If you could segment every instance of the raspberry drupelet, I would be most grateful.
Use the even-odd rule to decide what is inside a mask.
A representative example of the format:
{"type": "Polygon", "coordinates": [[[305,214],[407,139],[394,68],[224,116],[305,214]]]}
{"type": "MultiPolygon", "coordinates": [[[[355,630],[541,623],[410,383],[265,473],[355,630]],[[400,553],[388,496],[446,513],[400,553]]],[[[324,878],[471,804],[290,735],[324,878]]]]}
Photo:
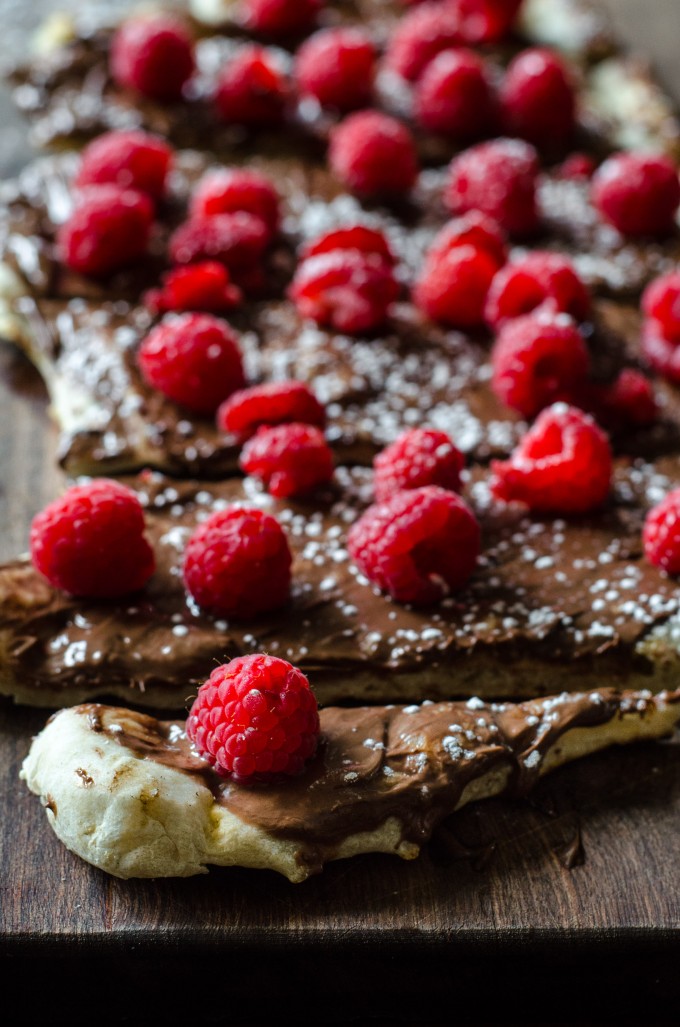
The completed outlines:
{"type": "Polygon", "coordinates": [[[165,193],[167,176],[172,163],[173,151],[163,140],[146,132],[135,130],[105,132],[87,145],[82,152],[79,170],[73,184],[80,189],[94,185],[111,184],[123,189],[132,189],[145,194],[155,200],[162,199],[165,193]]]}
{"type": "Polygon", "coordinates": [[[123,189],[111,183],[88,187],[79,199],[67,221],[59,227],[57,234],[57,250],[61,261],[74,271],[93,278],[106,277],[140,259],[146,254],[153,220],[153,204],[147,195],[131,189],[123,189]]]}
{"type": "Polygon", "coordinates": [[[322,431],[314,425],[293,422],[270,426],[260,426],[243,447],[239,464],[245,473],[261,479],[272,495],[281,499],[294,496],[302,496],[331,481],[334,471],[333,456],[322,431]]]}
{"type": "Polygon", "coordinates": [[[374,584],[400,602],[424,605],[435,603],[464,586],[475,568],[480,550],[480,529],[476,518],[464,501],[453,492],[433,485],[398,492],[386,501],[370,507],[351,528],[348,534],[348,552],[361,572],[374,584]]]}
{"type": "Polygon", "coordinates": [[[575,91],[564,63],[554,52],[546,49],[534,48],[522,52],[513,59],[507,69],[500,91],[504,129],[508,135],[524,139],[537,146],[546,149],[567,146],[573,137],[576,129],[576,108],[575,91]]]}
{"type": "Polygon", "coordinates": [[[320,325],[351,334],[367,333],[378,329],[384,325],[391,305],[398,296],[399,288],[391,268],[381,257],[352,249],[326,251],[301,261],[289,290],[289,295],[294,302],[301,317],[311,319],[320,325]]]}
{"type": "Polygon", "coordinates": [[[299,35],[311,31],[315,25],[322,6],[322,0],[242,0],[242,16],[244,25],[251,31],[275,37],[283,37],[299,35]]]}
{"type": "Polygon", "coordinates": [[[275,127],[282,123],[289,91],[288,82],[276,59],[268,49],[255,45],[242,46],[220,72],[215,93],[215,103],[220,117],[223,122],[257,129],[275,127]]]}
{"type": "Polygon", "coordinates": [[[186,732],[199,754],[211,764],[217,773],[243,781],[268,781],[280,775],[297,776],[316,751],[320,730],[317,703],[308,681],[301,671],[281,659],[261,653],[237,658],[215,669],[200,689],[187,718],[186,732]]]}
{"type": "Polygon", "coordinates": [[[294,76],[300,95],[314,97],[322,107],[333,108],[343,113],[368,105],[372,99],[376,61],[376,49],[368,34],[359,28],[329,28],[312,36],[300,48],[295,59],[294,76]]]}
{"type": "Polygon", "coordinates": [[[373,462],[374,470],[374,494],[377,502],[382,502],[400,490],[417,488],[428,485],[435,485],[459,493],[461,486],[461,473],[465,463],[463,455],[444,432],[430,429],[414,428],[406,431],[376,456],[373,462]]]}
{"type": "Polygon", "coordinates": [[[287,602],[290,590],[292,556],[285,533],[276,518],[259,509],[232,506],[213,514],[194,531],[186,546],[183,570],[185,586],[200,607],[216,614],[241,620],[248,619],[281,607],[287,602]]]}
{"type": "Polygon", "coordinates": [[[275,236],[278,230],[280,221],[280,198],[275,185],[269,176],[251,168],[215,168],[205,173],[199,181],[191,197],[190,214],[192,219],[228,213],[245,212],[258,218],[267,226],[270,236],[275,236]]]}
{"type": "Polygon", "coordinates": [[[536,199],[536,190],[539,167],[537,151],[528,143],[514,139],[498,139],[476,145],[458,155],[451,163],[448,182],[445,188],[444,201],[449,210],[456,215],[476,210],[492,218],[509,234],[521,237],[531,235],[539,227],[539,216],[536,199]]]}
{"type": "Polygon", "coordinates": [[[120,596],[142,589],[156,568],[153,550],[144,536],[144,516],[142,507],[136,494],[118,482],[106,479],[95,479],[84,485],[73,486],[39,513],[33,520],[30,536],[31,559],[35,567],[54,587],[76,596],[99,598],[120,596]]]}
{"type": "Polygon", "coordinates": [[[350,115],[332,130],[328,158],[331,169],[343,185],[352,191],[364,196],[398,196],[408,192],[415,184],[419,169],[418,159],[415,144],[409,130],[400,122],[394,118],[375,110],[364,110],[350,115]]]}
{"type": "Polygon", "coordinates": [[[192,76],[195,66],[192,38],[184,22],[175,16],[160,14],[138,14],[125,20],[112,39],[110,55],[110,68],[112,76],[119,86],[134,90],[146,97],[163,102],[177,101],[181,98],[184,86],[192,76]]]}
{"type": "Polygon", "coordinates": [[[491,491],[495,497],[507,502],[516,501],[526,504],[532,511],[568,514],[583,514],[600,507],[609,495],[612,472],[612,457],[607,437],[590,416],[575,408],[559,403],[542,412],[507,461],[492,461],[491,491]]]}
{"type": "Polygon", "coordinates": [[[427,65],[414,88],[413,106],[415,119],[426,130],[446,136],[460,142],[470,142],[491,134],[497,126],[498,118],[497,104],[492,84],[483,59],[470,50],[460,48],[441,52],[427,65]]]}
{"type": "Polygon", "coordinates": [[[282,380],[253,386],[233,393],[220,407],[217,414],[217,424],[220,429],[236,436],[242,440],[249,438],[257,428],[294,422],[313,425],[323,429],[326,419],[325,410],[306,383],[293,380],[282,380]]]}
{"type": "Polygon", "coordinates": [[[504,267],[495,277],[488,294],[485,312],[485,318],[488,324],[497,329],[506,321],[528,314],[539,308],[568,314],[578,322],[586,321],[591,311],[591,298],[588,290],[578,275],[571,261],[567,258],[551,252],[534,251],[504,267]]]}
{"type": "Polygon", "coordinates": [[[661,568],[670,575],[680,575],[680,489],[675,489],[669,493],[647,513],[643,530],[643,545],[646,558],[653,564],[661,568]]]}
{"type": "Polygon", "coordinates": [[[639,152],[615,154],[606,160],[594,174],[591,185],[591,199],[602,218],[611,224],[623,235],[633,237],[662,237],[671,233],[676,227],[676,216],[680,203],[680,182],[677,169],[669,157],[639,152]]]}
{"type": "Polygon", "coordinates": [[[199,312],[224,313],[237,307],[242,301],[242,291],[231,282],[228,268],[219,262],[207,261],[172,270],[163,276],[162,286],[157,289],[148,290],[143,297],[145,306],[155,314],[170,312],[199,312]]]}

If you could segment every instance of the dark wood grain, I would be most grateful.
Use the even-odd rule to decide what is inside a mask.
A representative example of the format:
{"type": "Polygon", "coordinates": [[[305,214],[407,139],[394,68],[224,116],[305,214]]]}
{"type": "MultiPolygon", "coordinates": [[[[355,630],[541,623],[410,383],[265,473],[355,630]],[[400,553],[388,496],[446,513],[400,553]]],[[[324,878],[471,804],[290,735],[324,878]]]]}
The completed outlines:
{"type": "MultiPolygon", "coordinates": [[[[65,850],[50,831],[38,802],[18,781],[19,766],[46,713],[18,708],[0,702],[0,806],[4,820],[0,841],[0,949],[7,972],[5,1002],[20,1001],[11,1023],[108,1023],[175,1022],[181,1017],[195,1022],[424,1023],[649,1023],[677,1022],[680,892],[676,863],[680,847],[680,744],[668,743],[606,753],[564,769],[542,784],[530,802],[492,802],[461,812],[415,864],[368,856],[329,866],[322,876],[296,887],[272,874],[234,869],[184,881],[117,881],[86,865],[65,850]],[[567,870],[563,853],[581,836],[584,862],[567,870]]],[[[0,560],[26,548],[29,519],[56,491],[59,483],[45,393],[39,379],[19,354],[6,347],[0,354],[0,560]]],[[[680,17],[676,0],[609,0],[629,37],[656,55],[667,81],[680,90],[680,74],[669,29],[680,17]]]]}

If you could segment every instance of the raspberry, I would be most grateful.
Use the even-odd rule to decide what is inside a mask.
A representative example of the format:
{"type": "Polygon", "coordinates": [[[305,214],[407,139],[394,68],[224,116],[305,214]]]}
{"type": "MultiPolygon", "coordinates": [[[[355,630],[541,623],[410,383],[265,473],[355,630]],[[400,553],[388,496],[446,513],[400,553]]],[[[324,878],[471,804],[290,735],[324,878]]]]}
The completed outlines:
{"type": "Polygon", "coordinates": [[[222,264],[214,262],[203,262],[169,271],[163,278],[162,288],[150,290],[144,295],[144,303],[154,313],[193,311],[218,313],[228,311],[239,305],[242,299],[241,291],[230,280],[228,269],[222,264]]]}
{"type": "Polygon", "coordinates": [[[213,514],[197,528],[187,542],[183,571],[185,585],[199,606],[216,614],[237,619],[250,619],[283,606],[289,599],[292,557],[286,537],[278,521],[263,510],[232,506],[213,514]]]}
{"type": "Polygon", "coordinates": [[[348,532],[348,552],[365,576],[398,601],[420,605],[433,603],[464,587],[475,567],[480,550],[480,529],[476,518],[462,499],[454,493],[434,485],[400,491],[384,502],[370,507],[348,532]]]}
{"type": "Polygon", "coordinates": [[[374,458],[374,493],[377,501],[381,503],[400,490],[419,488],[423,486],[435,485],[459,493],[461,486],[461,473],[464,466],[464,457],[444,432],[418,428],[406,431],[374,458]]]}
{"type": "Polygon", "coordinates": [[[277,233],[280,220],[280,200],[276,187],[270,178],[264,174],[255,170],[244,168],[218,168],[209,171],[201,178],[193,194],[190,207],[191,217],[195,219],[224,213],[245,212],[259,218],[267,227],[271,238],[277,233]]]}
{"type": "Polygon", "coordinates": [[[351,334],[369,332],[384,325],[390,306],[398,296],[398,287],[391,270],[381,259],[352,250],[338,250],[316,255],[301,262],[288,292],[301,317],[313,320],[318,324],[351,334]]]}
{"type": "Polygon", "coordinates": [[[141,258],[146,252],[153,219],[153,206],[148,196],[133,190],[122,189],[112,184],[89,187],[79,200],[70,216],[57,232],[57,247],[60,260],[74,271],[93,277],[105,277],[141,258]]]}
{"type": "Polygon", "coordinates": [[[243,282],[243,275],[258,265],[269,243],[269,230],[260,218],[243,210],[230,213],[218,214],[208,217],[192,218],[178,227],[170,238],[168,245],[170,260],[176,264],[189,264],[208,260],[223,263],[238,282],[243,282]]]}
{"type": "Polygon", "coordinates": [[[609,492],[612,470],[611,452],[606,435],[587,414],[575,408],[559,403],[543,411],[507,461],[492,461],[492,493],[501,500],[522,502],[532,510],[570,514],[581,514],[598,507],[605,501],[609,492]]]}
{"type": "Polygon", "coordinates": [[[555,53],[549,50],[536,48],[523,51],[508,66],[500,91],[500,97],[505,129],[509,135],[525,139],[535,145],[547,148],[566,145],[574,135],[576,124],[576,112],[575,91],[564,64],[555,53]]]}
{"type": "Polygon", "coordinates": [[[244,472],[263,481],[272,495],[278,498],[303,495],[330,481],[334,471],[332,454],[321,430],[313,425],[292,422],[273,426],[262,426],[245,444],[241,454],[240,465],[244,472]]]}
{"type": "Polygon", "coordinates": [[[654,320],[648,319],[643,322],[641,338],[641,350],[644,357],[651,367],[674,384],[680,384],[680,340],[666,337],[661,324],[654,320]]]}
{"type": "Polygon", "coordinates": [[[172,149],[157,137],[141,131],[112,131],[103,134],[87,145],[83,151],[79,170],[74,183],[77,188],[103,184],[113,184],[122,189],[133,189],[146,194],[156,201],[164,196],[167,175],[171,165],[173,153],[172,149]]]}
{"type": "Polygon", "coordinates": [[[153,551],[144,536],[144,516],[141,504],[134,492],[117,482],[105,479],[94,479],[87,484],[70,487],[64,494],[41,511],[33,520],[30,536],[31,559],[37,570],[56,588],[74,595],[94,598],[119,596],[141,589],[156,569],[153,551]]]}
{"type": "Polygon", "coordinates": [[[306,677],[295,667],[283,660],[271,656],[258,654],[237,658],[215,669],[199,690],[188,716],[185,731],[197,750],[214,768],[216,773],[243,781],[275,779],[277,775],[295,776],[303,771],[305,763],[315,754],[320,732],[320,726],[316,700],[306,677]]]}
{"type": "Polygon", "coordinates": [[[461,30],[466,41],[473,44],[498,42],[505,37],[513,25],[522,4],[522,0],[451,0],[452,6],[457,10],[461,25],[461,30]]]}
{"type": "Polygon", "coordinates": [[[211,415],[228,395],[245,385],[238,337],[226,322],[207,314],[187,313],[167,316],[144,338],[138,353],[138,362],[143,376],[147,383],[175,402],[199,414],[211,415]]]}
{"type": "Polygon", "coordinates": [[[498,268],[496,261],[484,250],[472,245],[455,246],[443,253],[429,254],[425,261],[422,272],[413,288],[413,298],[415,305],[434,321],[454,327],[471,328],[484,324],[484,310],[487,294],[498,268]]]}
{"type": "Polygon", "coordinates": [[[504,267],[497,275],[489,291],[485,313],[486,321],[496,329],[505,321],[530,313],[540,307],[568,314],[577,321],[587,320],[591,307],[589,292],[577,274],[570,260],[560,255],[547,252],[535,251],[504,267]]]}
{"type": "Polygon", "coordinates": [[[459,17],[451,4],[428,2],[417,7],[402,17],[390,38],[385,57],[386,66],[408,81],[414,82],[434,57],[441,52],[464,43],[459,17]]]}
{"type": "Polygon", "coordinates": [[[229,61],[220,74],[215,95],[215,102],[222,120],[229,124],[266,128],[279,125],[283,119],[288,90],[286,79],[272,55],[264,48],[254,45],[242,46],[235,57],[229,61]]]}
{"type": "Polygon", "coordinates": [[[476,211],[471,211],[463,216],[449,221],[436,235],[427,253],[430,258],[442,257],[455,246],[468,244],[487,253],[494,261],[499,270],[507,261],[507,240],[500,226],[492,219],[476,211]]]}
{"type": "Polygon", "coordinates": [[[441,51],[425,68],[414,89],[413,106],[415,118],[426,130],[443,135],[462,142],[480,138],[493,132],[497,119],[497,107],[494,94],[484,61],[471,51],[462,49],[441,51]]]}
{"type": "Polygon", "coordinates": [[[301,255],[303,260],[318,254],[341,250],[355,250],[367,255],[378,256],[387,266],[393,266],[396,262],[387,240],[382,231],[360,224],[356,224],[329,231],[304,247],[301,255]]]}
{"type": "Polygon", "coordinates": [[[110,54],[110,68],[112,76],[119,86],[133,89],[146,97],[164,102],[176,101],[181,98],[184,86],[192,75],[195,67],[192,39],[183,21],[169,15],[150,14],[132,17],[125,21],[112,38],[110,54]]]}
{"type": "Polygon", "coordinates": [[[530,144],[517,140],[500,139],[476,145],[452,160],[444,199],[449,209],[456,214],[476,210],[493,218],[511,235],[525,236],[532,233],[538,228],[539,218],[536,203],[536,182],[539,168],[537,153],[530,144]]]}
{"type": "Polygon", "coordinates": [[[546,406],[557,401],[573,401],[585,382],[589,369],[589,358],[583,337],[571,320],[563,315],[545,312],[514,319],[503,326],[492,351],[492,389],[501,401],[530,419],[546,406]]]}
{"type": "Polygon", "coordinates": [[[643,374],[633,368],[624,368],[613,383],[603,387],[595,388],[590,406],[600,423],[620,429],[632,426],[647,426],[653,424],[658,418],[658,408],[652,384],[643,374]]]}
{"type": "Polygon", "coordinates": [[[322,0],[243,0],[243,21],[245,26],[252,31],[273,36],[282,36],[297,35],[309,32],[315,25],[319,11],[322,5],[322,0]]]}
{"type": "Polygon", "coordinates": [[[334,108],[344,113],[369,104],[372,97],[375,72],[376,50],[367,33],[357,28],[335,28],[322,31],[313,36],[300,47],[296,57],[294,74],[299,92],[313,97],[324,107],[334,108]]]}
{"type": "Polygon", "coordinates": [[[562,179],[567,180],[583,180],[591,178],[596,168],[596,164],[594,160],[590,155],[583,153],[575,153],[568,156],[557,170],[557,176],[562,179]]]}
{"type": "Polygon", "coordinates": [[[643,529],[643,546],[646,559],[656,566],[660,567],[670,575],[680,574],[680,489],[675,489],[669,493],[654,507],[648,512],[643,529]]]}
{"type": "Polygon", "coordinates": [[[591,199],[601,216],[624,235],[636,237],[643,236],[661,236],[669,234],[674,228],[676,213],[680,204],[680,185],[677,169],[668,157],[644,153],[633,152],[614,155],[603,163],[593,177],[591,187],[591,199]]]}
{"type": "Polygon", "coordinates": [[[344,185],[357,193],[366,195],[401,194],[407,192],[415,184],[418,174],[418,158],[412,136],[405,126],[392,117],[373,110],[367,110],[352,114],[332,130],[329,151],[330,168],[344,185]]]}
{"type": "Polygon", "coordinates": [[[324,427],[326,418],[325,410],[305,383],[289,380],[258,385],[235,392],[218,409],[217,422],[219,429],[246,440],[260,426],[294,422],[324,427]]]}
{"type": "Polygon", "coordinates": [[[680,344],[680,271],[672,271],[656,279],[647,286],[642,297],[642,309],[646,315],[658,324],[660,333],[667,339],[676,343],[680,344]]]}

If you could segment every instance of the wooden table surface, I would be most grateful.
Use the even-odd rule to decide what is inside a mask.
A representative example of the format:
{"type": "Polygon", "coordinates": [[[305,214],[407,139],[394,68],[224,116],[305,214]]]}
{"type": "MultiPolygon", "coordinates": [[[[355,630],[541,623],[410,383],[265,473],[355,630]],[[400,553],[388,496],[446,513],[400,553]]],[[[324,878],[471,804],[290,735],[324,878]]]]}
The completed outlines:
{"type": "MultiPolygon", "coordinates": [[[[493,802],[462,812],[415,864],[372,855],[332,865],[320,877],[295,887],[271,873],[224,869],[187,881],[120,882],[86,865],[65,850],[50,831],[38,801],[17,781],[21,761],[47,714],[0,703],[0,811],[0,953],[4,956],[6,1009],[14,995],[21,1004],[6,1023],[35,1023],[41,1010],[51,1023],[155,1023],[187,1016],[209,1023],[263,1023],[292,1018],[301,1023],[508,1023],[677,1023],[680,893],[676,863],[680,848],[680,744],[667,743],[605,753],[563,770],[543,782],[531,802],[493,802]],[[581,837],[583,862],[568,870],[568,853],[581,837]]],[[[60,487],[43,384],[21,356],[5,346],[0,353],[0,560],[25,549],[29,519],[60,487]]],[[[626,36],[654,55],[667,84],[680,92],[680,72],[675,55],[680,17],[678,0],[610,0],[626,36]]],[[[23,135],[3,96],[0,117],[7,145],[0,148],[1,167],[7,173],[28,157],[23,135]]],[[[29,24],[37,19],[36,5],[15,17],[15,4],[0,0],[0,24],[29,24]]]]}

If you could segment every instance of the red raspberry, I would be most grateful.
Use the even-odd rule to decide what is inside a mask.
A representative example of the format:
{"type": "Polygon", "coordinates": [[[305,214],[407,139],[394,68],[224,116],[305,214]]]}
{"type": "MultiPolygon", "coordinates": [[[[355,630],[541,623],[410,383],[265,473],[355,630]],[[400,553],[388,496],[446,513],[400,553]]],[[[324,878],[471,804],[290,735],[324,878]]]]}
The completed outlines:
{"type": "Polygon", "coordinates": [[[644,357],[650,366],[660,374],[675,384],[680,384],[680,340],[666,337],[662,325],[657,321],[647,318],[642,324],[641,345],[641,350],[644,357]]]}
{"type": "Polygon", "coordinates": [[[418,159],[413,139],[407,128],[394,118],[374,110],[367,110],[352,114],[332,130],[328,157],[331,169],[342,183],[351,190],[364,195],[401,194],[407,192],[415,184],[418,174],[418,159]]]}
{"type": "Polygon", "coordinates": [[[460,491],[464,457],[444,432],[419,428],[406,431],[374,458],[374,493],[377,501],[382,502],[398,491],[433,485],[456,492],[460,491]]]}
{"type": "Polygon", "coordinates": [[[422,272],[414,286],[413,297],[415,305],[434,321],[454,327],[473,328],[484,324],[484,311],[487,294],[498,268],[496,261],[488,252],[473,245],[455,246],[443,253],[429,254],[425,261],[422,272]]]}
{"type": "Polygon", "coordinates": [[[658,324],[660,333],[667,339],[676,343],[680,344],[680,271],[672,271],[656,279],[647,286],[642,297],[642,309],[646,315],[658,324]]]}
{"type": "Polygon", "coordinates": [[[301,254],[303,260],[316,255],[335,251],[354,250],[364,254],[379,257],[387,266],[394,266],[396,261],[385,236],[382,231],[360,224],[356,224],[329,231],[304,247],[301,254]]]}
{"type": "Polygon", "coordinates": [[[582,153],[575,153],[568,156],[557,170],[557,176],[562,179],[569,180],[583,180],[591,178],[596,168],[595,160],[590,155],[582,153]]]}
{"type": "Polygon", "coordinates": [[[173,154],[172,149],[157,137],[144,132],[143,131],[112,131],[103,134],[87,145],[83,151],[79,170],[74,183],[77,188],[103,184],[113,184],[122,189],[130,188],[146,194],[156,201],[164,196],[167,175],[171,165],[173,154]]]}
{"type": "Polygon", "coordinates": [[[207,172],[200,180],[193,194],[190,207],[191,218],[202,218],[223,213],[245,212],[259,218],[267,227],[272,238],[277,233],[280,220],[280,198],[274,183],[267,175],[249,168],[217,168],[207,172]]]}
{"type": "Polygon", "coordinates": [[[272,495],[279,499],[303,495],[332,480],[334,469],[332,454],[321,430],[313,425],[292,422],[273,426],[263,426],[244,444],[239,464],[244,472],[263,481],[272,495]]]}
{"type": "Polygon", "coordinates": [[[218,409],[217,424],[221,430],[245,439],[252,435],[257,428],[263,425],[275,425],[294,422],[324,427],[326,419],[325,410],[305,383],[291,380],[273,382],[250,387],[233,393],[218,409]]]}
{"type": "Polygon", "coordinates": [[[299,35],[309,32],[315,25],[319,11],[322,5],[322,0],[242,0],[243,20],[245,26],[252,31],[273,36],[282,36],[299,35]]]}
{"type": "Polygon", "coordinates": [[[133,190],[123,189],[113,185],[92,186],[82,195],[70,216],[57,232],[57,247],[60,260],[74,271],[93,277],[105,277],[141,258],[146,252],[153,219],[153,206],[148,196],[133,190]]]}
{"type": "Polygon", "coordinates": [[[167,316],[144,338],[138,353],[138,362],[143,376],[147,383],[175,402],[197,413],[207,415],[213,414],[226,397],[245,384],[238,338],[232,328],[224,321],[207,314],[187,313],[167,316]]]}
{"type": "Polygon", "coordinates": [[[385,323],[389,308],[398,296],[398,287],[391,270],[380,258],[368,256],[353,250],[338,250],[313,256],[301,262],[289,290],[290,297],[294,302],[301,317],[313,320],[318,324],[351,334],[370,332],[377,329],[385,323]]]}
{"type": "Polygon", "coordinates": [[[511,235],[528,236],[538,228],[539,218],[536,203],[536,183],[539,169],[537,153],[530,144],[517,140],[500,139],[480,144],[464,152],[452,160],[449,179],[444,198],[449,209],[456,214],[476,210],[493,218],[511,235]]]}
{"type": "Polygon", "coordinates": [[[583,386],[589,370],[589,358],[583,337],[571,320],[564,315],[544,312],[514,319],[503,326],[492,351],[492,387],[495,394],[510,407],[520,412],[524,417],[531,418],[548,405],[557,401],[573,401],[583,386]]]}
{"type": "Polygon", "coordinates": [[[613,383],[607,386],[594,387],[588,408],[592,410],[600,423],[620,429],[624,429],[633,426],[647,426],[654,423],[658,416],[658,408],[652,384],[643,374],[633,368],[624,368],[613,383]]]}
{"type": "Polygon", "coordinates": [[[278,63],[267,49],[254,45],[242,46],[234,58],[229,61],[220,74],[215,95],[215,103],[223,122],[257,128],[275,127],[282,122],[288,93],[288,87],[284,73],[278,68],[278,63]]]}
{"type": "Polygon", "coordinates": [[[105,479],[94,479],[87,484],[70,487],[64,494],[41,511],[33,520],[30,536],[31,559],[35,567],[56,588],[74,595],[94,598],[119,596],[141,589],[155,570],[154,553],[144,536],[144,516],[141,504],[135,493],[117,482],[105,479]]]}
{"type": "Polygon", "coordinates": [[[426,130],[446,136],[458,141],[469,141],[483,137],[493,132],[497,121],[497,104],[484,60],[468,49],[443,50],[427,65],[415,87],[413,101],[414,117],[426,130]]]}
{"type": "Polygon", "coordinates": [[[440,52],[457,46],[465,42],[461,29],[460,18],[452,5],[448,3],[427,2],[420,5],[402,17],[389,40],[385,59],[387,67],[408,81],[414,82],[434,57],[440,52]]]}
{"type": "Polygon", "coordinates": [[[505,37],[513,25],[522,4],[522,0],[449,0],[457,11],[465,41],[473,44],[498,42],[505,37]]]}
{"type": "Polygon", "coordinates": [[[574,135],[576,124],[576,112],[575,91],[563,61],[549,49],[527,49],[515,57],[508,67],[501,87],[500,94],[505,129],[509,135],[525,139],[537,146],[548,148],[566,145],[574,135]]]}
{"type": "Polygon", "coordinates": [[[289,599],[292,557],[286,536],[277,520],[262,510],[232,506],[213,514],[193,532],[186,546],[183,573],[186,587],[199,606],[216,614],[237,619],[250,619],[283,606],[289,599]]]}
{"type": "Polygon", "coordinates": [[[147,97],[164,102],[176,101],[181,98],[184,86],[194,72],[195,65],[192,39],[184,23],[173,16],[161,14],[146,14],[132,17],[126,20],[116,32],[111,42],[110,59],[110,68],[112,76],[119,86],[133,89],[147,97]]]}
{"type": "Polygon", "coordinates": [[[367,578],[398,601],[420,605],[432,604],[464,586],[475,568],[480,550],[480,529],[476,518],[462,499],[454,493],[434,485],[400,491],[384,502],[370,507],[348,532],[348,553],[367,578]]]}
{"type": "Polygon", "coordinates": [[[163,278],[163,288],[150,290],[144,296],[144,303],[153,313],[178,312],[190,311],[220,313],[230,310],[239,305],[242,299],[241,291],[231,282],[228,269],[222,264],[214,262],[203,262],[169,271],[163,278]]]}
{"type": "Polygon", "coordinates": [[[375,72],[376,50],[368,34],[358,28],[330,28],[315,34],[301,46],[296,56],[294,73],[299,92],[313,97],[324,107],[334,108],[344,113],[369,104],[372,97],[375,72]]]}
{"type": "Polygon", "coordinates": [[[589,292],[576,272],[570,260],[560,255],[548,252],[535,251],[504,267],[497,275],[489,291],[485,313],[486,321],[496,329],[505,321],[530,313],[540,307],[556,312],[567,313],[577,321],[585,321],[590,314],[591,304],[589,292]]]}
{"type": "Polygon", "coordinates": [[[614,155],[603,163],[593,177],[591,188],[591,199],[601,216],[623,234],[634,237],[645,236],[663,236],[672,232],[675,225],[675,216],[680,204],[680,183],[677,170],[671,160],[664,156],[633,152],[614,155]]]}
{"type": "Polygon", "coordinates": [[[472,211],[461,217],[450,220],[437,234],[428,250],[429,258],[442,257],[453,247],[468,244],[487,253],[494,261],[499,270],[507,261],[507,242],[504,232],[494,220],[476,211],[472,211]]]}
{"type": "Polygon", "coordinates": [[[607,438],[590,416],[575,408],[559,403],[543,411],[507,461],[492,463],[491,491],[499,500],[524,502],[531,510],[571,514],[585,513],[603,504],[609,492],[612,470],[611,452],[607,438]]]}
{"type": "Polygon", "coordinates": [[[269,242],[269,230],[260,218],[243,210],[199,218],[192,218],[179,226],[171,236],[168,245],[170,259],[175,264],[187,264],[214,260],[224,264],[239,283],[244,281],[243,276],[258,265],[261,260],[269,242]]]}
{"type": "Polygon", "coordinates": [[[666,495],[663,500],[647,513],[643,530],[643,542],[645,557],[654,565],[660,567],[670,575],[680,575],[680,489],[675,489],[666,495]]]}
{"type": "Polygon", "coordinates": [[[283,660],[271,656],[258,654],[237,658],[215,669],[199,690],[187,719],[186,732],[198,751],[214,768],[217,773],[240,780],[269,780],[279,775],[293,776],[302,772],[305,762],[313,756],[317,748],[320,726],[316,700],[306,677],[295,667],[283,660]]]}

